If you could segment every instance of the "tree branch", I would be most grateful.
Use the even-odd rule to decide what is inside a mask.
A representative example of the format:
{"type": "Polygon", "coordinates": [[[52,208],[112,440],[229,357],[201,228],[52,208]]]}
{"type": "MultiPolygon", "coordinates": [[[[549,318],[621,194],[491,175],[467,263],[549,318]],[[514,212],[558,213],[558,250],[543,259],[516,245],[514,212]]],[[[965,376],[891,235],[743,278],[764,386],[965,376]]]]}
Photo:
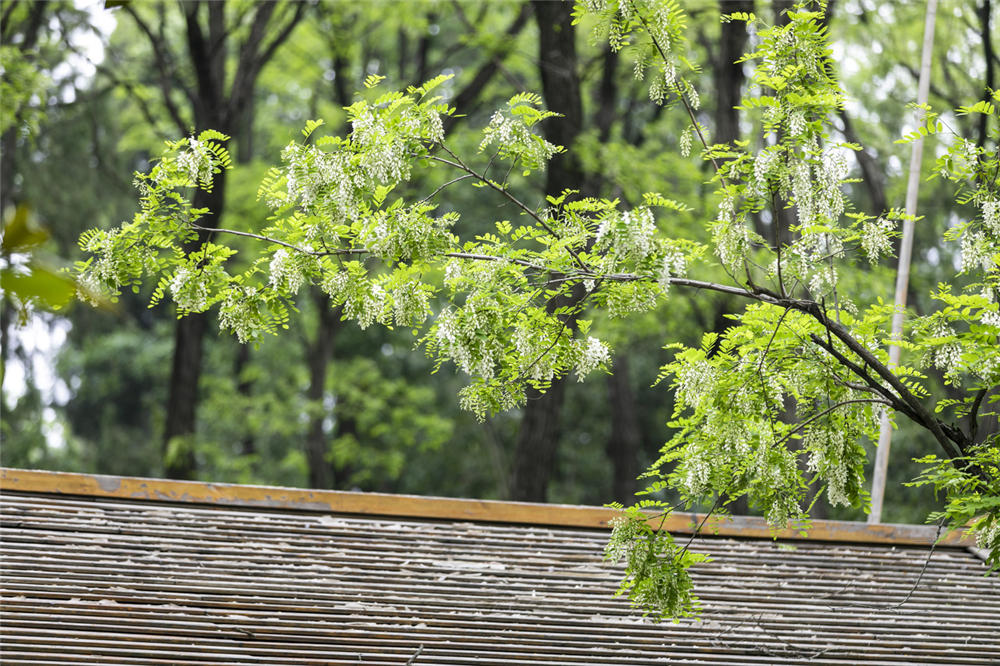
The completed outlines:
{"type": "MultiPolygon", "coordinates": [[[[500,47],[490,53],[487,60],[477,71],[470,82],[453,98],[452,104],[460,113],[465,109],[471,108],[489,82],[501,67],[502,61],[511,50],[514,39],[522,30],[531,14],[529,5],[524,3],[515,19],[503,34],[505,38],[501,43],[500,47]]],[[[459,120],[459,116],[450,116],[444,120],[445,133],[459,120]]],[[[463,12],[458,15],[468,24],[468,20],[463,12]]],[[[454,2],[456,9],[461,9],[460,3],[454,2]]],[[[469,24],[468,29],[475,32],[475,27],[469,24]]]]}
{"type": "MultiPolygon", "coordinates": [[[[546,221],[532,209],[511,194],[507,189],[477,173],[444,145],[440,144],[442,149],[450,155],[455,161],[447,160],[431,154],[430,159],[455,167],[465,172],[504,196],[532,218],[550,235],[556,239],[560,238],[546,221]]],[[[567,246],[566,249],[581,269],[586,272],[589,270],[576,251],[567,246]]]]}
{"type": "Polygon", "coordinates": [[[893,403],[886,399],[874,398],[872,399],[855,399],[847,400],[836,403],[801,422],[775,443],[775,445],[781,444],[806,427],[812,422],[825,416],[840,407],[851,404],[862,403],[870,403],[883,404],[891,407],[893,403]]]}
{"type": "Polygon", "coordinates": [[[123,10],[130,16],[146,37],[152,49],[154,57],[154,63],[156,67],[162,96],[169,115],[182,134],[186,134],[189,130],[171,96],[172,87],[179,87],[193,105],[195,101],[192,91],[183,82],[178,80],[174,75],[172,64],[174,60],[166,43],[154,34],[148,23],[143,20],[133,6],[130,3],[123,5],[123,10]]]}

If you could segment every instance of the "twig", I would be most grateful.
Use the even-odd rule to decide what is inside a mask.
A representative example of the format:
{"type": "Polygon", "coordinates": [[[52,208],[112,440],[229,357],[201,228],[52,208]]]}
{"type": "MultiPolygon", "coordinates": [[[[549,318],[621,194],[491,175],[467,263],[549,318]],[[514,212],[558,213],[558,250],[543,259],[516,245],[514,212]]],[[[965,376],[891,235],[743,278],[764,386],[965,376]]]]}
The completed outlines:
{"type": "Polygon", "coordinates": [[[836,403],[816,414],[801,422],[780,439],[775,442],[776,445],[784,442],[803,429],[810,423],[828,414],[838,408],[849,404],[864,403],[875,403],[893,406],[893,404],[888,400],[880,398],[873,398],[871,399],[855,399],[847,400],[836,403]]]}
{"type": "Polygon", "coordinates": [[[472,174],[465,174],[449,181],[440,186],[424,198],[417,203],[424,203],[432,198],[445,188],[453,184],[466,179],[474,177],[472,174]]]}
{"type": "MultiPolygon", "coordinates": [[[[544,218],[510,193],[506,188],[499,185],[493,181],[482,176],[467,165],[454,153],[442,143],[441,147],[455,162],[431,155],[430,158],[462,170],[474,177],[502,195],[517,206],[531,217],[548,233],[555,239],[560,239],[559,235],[554,231],[544,218]]],[[[577,252],[573,248],[566,246],[567,251],[582,270],[587,271],[588,267],[584,263],[577,252]]]]}

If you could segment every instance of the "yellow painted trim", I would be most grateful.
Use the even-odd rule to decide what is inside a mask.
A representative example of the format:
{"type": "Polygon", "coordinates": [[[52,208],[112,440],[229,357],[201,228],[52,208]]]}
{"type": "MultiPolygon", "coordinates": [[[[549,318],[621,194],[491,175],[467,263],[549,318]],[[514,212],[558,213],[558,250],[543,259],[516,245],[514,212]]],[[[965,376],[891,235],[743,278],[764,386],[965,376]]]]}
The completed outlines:
{"type": "MultiPolygon", "coordinates": [[[[226,484],[0,468],[0,490],[9,492],[201,504],[239,507],[395,517],[440,519],[585,528],[607,528],[616,514],[615,510],[599,507],[465,499],[226,484]]],[[[924,525],[868,524],[855,522],[814,520],[806,537],[797,529],[772,530],[761,517],[738,517],[710,519],[703,530],[705,534],[746,538],[806,539],[821,541],[930,546],[934,541],[936,528],[924,525]]],[[[662,528],[672,533],[692,534],[704,515],[678,512],[669,515],[662,528]]],[[[967,546],[975,544],[958,532],[945,535],[940,544],[950,546],[967,546]]]]}

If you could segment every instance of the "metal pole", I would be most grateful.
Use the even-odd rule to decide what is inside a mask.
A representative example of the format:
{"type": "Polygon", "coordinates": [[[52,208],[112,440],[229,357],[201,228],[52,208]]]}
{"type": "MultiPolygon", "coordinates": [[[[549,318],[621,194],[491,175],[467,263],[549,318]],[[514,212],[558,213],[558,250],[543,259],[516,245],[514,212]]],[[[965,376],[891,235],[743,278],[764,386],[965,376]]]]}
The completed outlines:
{"type": "MultiPolygon", "coordinates": [[[[902,337],[914,232],[914,222],[908,219],[903,224],[903,232],[899,256],[895,293],[895,312],[893,316],[891,340],[898,340],[902,337]]],[[[867,523],[881,523],[881,518],[892,434],[892,426],[886,411],[881,419],[880,432],[871,491],[871,507],[867,523]]],[[[926,104],[929,90],[937,0],[928,0],[926,13],[918,90],[918,104],[926,104]]],[[[905,207],[907,216],[916,216],[921,162],[924,142],[922,136],[912,143],[905,207]]],[[[901,349],[898,345],[889,344],[889,369],[894,368],[899,364],[901,349]]],[[[919,122],[924,122],[924,112],[919,112],[918,117],[919,122]]]]}

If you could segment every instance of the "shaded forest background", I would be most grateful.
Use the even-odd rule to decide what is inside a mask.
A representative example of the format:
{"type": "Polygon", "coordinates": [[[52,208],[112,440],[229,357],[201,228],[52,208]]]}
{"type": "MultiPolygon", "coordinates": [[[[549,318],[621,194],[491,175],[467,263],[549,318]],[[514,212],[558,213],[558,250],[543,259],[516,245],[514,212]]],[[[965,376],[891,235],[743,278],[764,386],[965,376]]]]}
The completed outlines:
{"type": "MultiPolygon", "coordinates": [[[[571,22],[571,4],[555,2],[193,2],[131,3],[109,10],[96,3],[5,1],[0,25],[5,85],[28,94],[4,94],[0,202],[6,218],[20,205],[52,236],[41,252],[54,264],[78,258],[76,239],[86,228],[118,225],[137,209],[131,172],[145,169],[164,141],[212,127],[231,135],[230,149],[241,166],[200,201],[225,227],[250,230],[264,226],[265,208],[255,201],[259,180],[309,118],[324,118],[331,132],[344,132],[345,111],[370,73],[386,76],[386,87],[413,86],[442,73],[455,75],[443,92],[460,114],[449,120],[452,148],[474,155],[491,112],[518,91],[537,91],[560,117],[543,127],[549,141],[572,148],[538,178],[511,180],[522,199],[535,203],[566,188],[637,203],[645,191],[659,191],[692,209],[660,220],[670,235],[702,240],[716,205],[698,156],[682,157],[679,147],[688,119],[682,109],[653,105],[625,62],[571,22]]],[[[219,332],[211,316],[176,317],[172,306],[148,307],[148,291],[96,310],[78,303],[56,313],[24,312],[5,294],[0,315],[4,371],[0,459],[4,466],[327,488],[595,504],[631,498],[639,474],[669,437],[672,402],[669,386],[652,386],[671,339],[694,345],[704,331],[722,331],[738,306],[717,295],[679,294],[661,309],[617,324],[613,373],[578,384],[573,377],[530,399],[526,408],[480,422],[459,410],[456,395],[464,380],[449,366],[435,373],[408,330],[360,329],[341,318],[318,290],[283,334],[248,347],[219,332]]],[[[872,213],[903,205],[908,147],[893,143],[911,123],[925,7],[922,1],[831,0],[829,26],[849,103],[834,123],[846,140],[860,143],[851,198],[858,208],[872,213]]],[[[735,61],[752,43],[742,23],[719,23],[719,12],[752,11],[780,20],[790,1],[689,0],[691,48],[700,64],[701,118],[716,142],[734,140],[747,128],[737,109],[747,73],[735,61]]],[[[942,110],[970,103],[998,84],[997,11],[990,0],[941,0],[930,104],[942,110]]],[[[933,180],[922,184],[910,300],[919,311],[930,288],[949,272],[959,248],[939,242],[941,231],[958,219],[945,184],[933,180]]],[[[917,474],[909,458],[928,447],[904,424],[894,440],[884,520],[922,521],[935,498],[900,485],[917,474]]],[[[484,190],[451,188],[440,210],[461,209],[464,234],[517,214],[484,190]]],[[[882,269],[842,276],[847,288],[891,297],[893,275],[882,269]]],[[[417,174],[409,186],[413,192],[431,192],[437,174],[417,174]]],[[[972,136],[987,130],[960,116],[953,121],[972,136]]],[[[861,515],[817,507],[817,515],[856,519],[861,515]]],[[[940,147],[931,144],[924,157],[928,174],[940,147]]],[[[754,222],[765,236],[771,221],[764,215],[754,222]]]]}

